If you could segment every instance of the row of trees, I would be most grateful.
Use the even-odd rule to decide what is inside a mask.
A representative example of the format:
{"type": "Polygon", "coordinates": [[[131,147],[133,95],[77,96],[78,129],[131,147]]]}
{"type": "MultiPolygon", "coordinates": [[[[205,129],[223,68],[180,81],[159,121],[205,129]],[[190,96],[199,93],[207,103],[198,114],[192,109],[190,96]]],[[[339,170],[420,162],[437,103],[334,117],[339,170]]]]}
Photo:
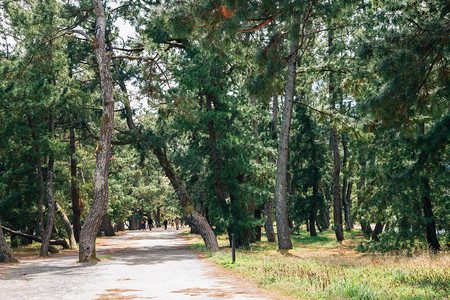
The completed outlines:
{"type": "Polygon", "coordinates": [[[178,209],[203,237],[209,250],[218,249],[215,233],[234,233],[241,247],[260,240],[262,225],[269,241],[275,242],[274,215],[279,249],[292,249],[290,230],[306,222],[311,235],[328,228],[335,230],[337,242],[345,239],[344,229],[351,230],[357,221],[365,233],[385,249],[413,247],[424,240],[434,250],[440,249],[437,231],[448,241],[449,131],[448,104],[448,56],[449,6],[444,0],[424,1],[238,1],[65,1],[48,0],[44,1],[2,1],[0,88],[0,216],[6,226],[32,235],[38,233],[43,241],[41,255],[47,255],[53,229],[55,210],[68,213],[60,224],[80,242],[80,262],[95,259],[95,238],[102,223],[116,222],[117,227],[134,213],[138,215],[163,207],[175,213],[178,209]],[[117,21],[133,25],[136,33],[126,41],[120,36],[117,21]],[[373,232],[370,223],[377,223],[373,232]]]}

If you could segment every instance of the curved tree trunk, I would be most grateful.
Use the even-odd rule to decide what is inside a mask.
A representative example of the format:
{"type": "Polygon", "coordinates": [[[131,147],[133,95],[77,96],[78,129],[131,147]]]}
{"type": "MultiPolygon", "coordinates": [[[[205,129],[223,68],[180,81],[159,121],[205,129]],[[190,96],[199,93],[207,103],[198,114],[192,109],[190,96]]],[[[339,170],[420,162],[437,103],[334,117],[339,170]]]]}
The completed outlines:
{"type": "Polygon", "coordinates": [[[56,212],[63,222],[69,239],[70,249],[77,249],[77,245],[74,233],[73,227],[64,211],[62,209],[60,205],[55,201],[55,210],[56,212]]]}
{"type": "Polygon", "coordinates": [[[80,239],[79,262],[87,262],[96,259],[96,253],[95,244],[96,236],[102,223],[103,218],[106,213],[108,204],[108,171],[111,153],[111,141],[113,130],[114,112],[113,81],[110,70],[110,59],[106,52],[105,43],[105,37],[106,19],[102,1],[98,0],[93,0],[94,9],[96,14],[96,35],[93,44],[98,64],[100,76],[102,92],[103,104],[102,120],[101,122],[95,169],[94,198],[94,202],[81,230],[80,239]]]}
{"type": "Polygon", "coordinates": [[[378,239],[379,233],[380,235],[383,231],[383,228],[384,226],[381,222],[377,222],[373,231],[372,236],[372,240],[379,242],[379,237],[378,239]]]}
{"type": "Polygon", "coordinates": [[[0,220],[0,261],[1,263],[5,263],[18,262],[18,261],[15,257],[11,249],[11,248],[8,247],[5,236],[4,236],[1,225],[1,218],[0,220]]]}
{"type": "Polygon", "coordinates": [[[208,250],[215,251],[219,250],[219,248],[216,237],[210,225],[204,217],[195,211],[192,200],[181,181],[175,172],[171,167],[168,161],[165,153],[162,149],[158,148],[154,148],[153,152],[157,158],[166,175],[169,179],[177,194],[181,204],[183,211],[184,219],[188,221],[191,224],[196,227],[203,239],[208,250]]]}
{"type": "Polygon", "coordinates": [[[298,55],[300,18],[296,12],[292,18],[291,35],[290,42],[291,42],[289,55],[287,79],[285,91],[285,100],[281,125],[279,142],[278,147],[278,153],[276,179],[275,192],[275,199],[276,215],[277,229],[278,245],[280,249],[292,249],[292,243],[290,238],[288,214],[286,201],[287,191],[287,168],[289,152],[289,138],[291,123],[294,96],[295,92],[296,68],[298,55]]]}

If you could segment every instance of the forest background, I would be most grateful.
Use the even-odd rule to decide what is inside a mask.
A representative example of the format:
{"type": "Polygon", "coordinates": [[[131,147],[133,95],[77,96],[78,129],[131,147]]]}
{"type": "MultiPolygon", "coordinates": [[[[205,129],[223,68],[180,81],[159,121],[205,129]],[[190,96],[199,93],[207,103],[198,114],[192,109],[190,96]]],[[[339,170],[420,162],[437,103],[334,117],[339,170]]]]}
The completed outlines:
{"type": "MultiPolygon", "coordinates": [[[[292,249],[291,234],[305,223],[311,236],[328,229],[334,230],[338,243],[357,224],[368,238],[359,249],[380,251],[425,248],[437,251],[449,242],[449,107],[448,103],[449,1],[305,1],[63,1],[1,1],[0,118],[0,218],[5,230],[9,230],[11,246],[30,243],[31,235],[42,242],[41,255],[46,256],[59,236],[71,240],[67,247],[80,247],[80,262],[95,259],[95,239],[101,227],[108,236],[124,228],[125,221],[132,230],[141,218],[151,216],[159,223],[162,215],[172,217],[180,213],[202,237],[208,250],[218,250],[216,234],[235,234],[238,246],[246,247],[260,240],[263,227],[269,242],[277,241],[279,249],[292,249]],[[136,34],[126,40],[120,37],[116,20],[133,25],[136,34]]],[[[15,260],[0,228],[0,250],[2,261],[15,260]]]]}

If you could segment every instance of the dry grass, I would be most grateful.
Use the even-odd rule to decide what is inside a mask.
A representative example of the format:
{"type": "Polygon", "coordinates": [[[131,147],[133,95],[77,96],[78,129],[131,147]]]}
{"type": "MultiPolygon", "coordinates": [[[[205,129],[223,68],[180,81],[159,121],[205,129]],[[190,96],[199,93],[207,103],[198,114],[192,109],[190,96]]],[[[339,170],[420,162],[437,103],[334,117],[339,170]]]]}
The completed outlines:
{"type": "MultiPolygon", "coordinates": [[[[236,264],[231,264],[231,253],[226,236],[219,237],[219,244],[224,247],[218,252],[210,254],[215,263],[255,279],[261,287],[283,292],[286,296],[295,298],[322,299],[445,299],[450,297],[450,253],[445,251],[438,254],[434,254],[427,252],[384,254],[362,254],[353,249],[362,237],[358,231],[348,234],[346,243],[340,244],[335,242],[333,234],[329,232],[321,233],[317,238],[303,237],[293,237],[294,249],[289,251],[276,251],[276,244],[270,244],[265,241],[252,245],[247,250],[238,249],[236,264]]],[[[196,249],[201,250],[201,240],[194,238],[192,243],[196,249]]]]}

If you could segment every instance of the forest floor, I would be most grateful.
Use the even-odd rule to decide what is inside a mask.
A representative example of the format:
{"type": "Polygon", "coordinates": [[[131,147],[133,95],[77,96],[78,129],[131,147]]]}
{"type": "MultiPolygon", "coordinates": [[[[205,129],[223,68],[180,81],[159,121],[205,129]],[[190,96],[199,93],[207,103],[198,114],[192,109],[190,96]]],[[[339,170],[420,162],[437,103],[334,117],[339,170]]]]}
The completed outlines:
{"type": "Polygon", "coordinates": [[[310,237],[306,230],[302,230],[300,235],[291,235],[294,247],[291,251],[277,250],[277,243],[270,243],[263,237],[262,242],[252,244],[246,249],[238,249],[236,255],[236,262],[231,264],[231,252],[229,245],[228,237],[224,235],[218,236],[220,251],[212,253],[207,251],[199,238],[191,237],[191,249],[208,253],[212,260],[218,265],[228,269],[233,272],[254,279],[259,286],[269,290],[275,290],[284,294],[286,298],[305,299],[450,299],[450,253],[447,249],[438,254],[434,254],[426,251],[387,253],[362,253],[355,250],[356,246],[365,239],[359,229],[344,233],[346,240],[340,244],[335,241],[334,231],[328,230],[320,233],[315,237],[310,237]]]}
{"type": "Polygon", "coordinates": [[[268,292],[259,288],[247,277],[230,272],[216,266],[202,253],[185,249],[189,242],[181,230],[167,229],[155,229],[151,231],[128,231],[117,236],[97,239],[97,255],[100,261],[91,263],[77,263],[78,251],[65,250],[48,258],[39,258],[36,254],[36,247],[29,247],[29,251],[22,251],[16,255],[21,262],[17,264],[0,264],[0,299],[4,300],[15,299],[154,299],[283,299],[275,293],[268,292]]]}

